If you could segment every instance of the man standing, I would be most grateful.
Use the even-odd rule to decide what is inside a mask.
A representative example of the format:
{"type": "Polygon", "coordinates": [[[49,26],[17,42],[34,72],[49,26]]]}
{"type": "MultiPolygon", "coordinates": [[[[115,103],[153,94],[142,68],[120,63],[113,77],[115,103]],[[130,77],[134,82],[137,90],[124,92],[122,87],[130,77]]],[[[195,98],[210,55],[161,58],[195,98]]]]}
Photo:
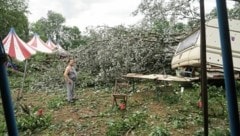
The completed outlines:
{"type": "Polygon", "coordinates": [[[66,84],[67,92],[67,98],[68,102],[72,103],[73,102],[74,94],[75,83],[77,78],[77,73],[74,66],[75,64],[75,63],[74,59],[69,59],[68,62],[68,64],[64,72],[64,76],[66,84]]]}

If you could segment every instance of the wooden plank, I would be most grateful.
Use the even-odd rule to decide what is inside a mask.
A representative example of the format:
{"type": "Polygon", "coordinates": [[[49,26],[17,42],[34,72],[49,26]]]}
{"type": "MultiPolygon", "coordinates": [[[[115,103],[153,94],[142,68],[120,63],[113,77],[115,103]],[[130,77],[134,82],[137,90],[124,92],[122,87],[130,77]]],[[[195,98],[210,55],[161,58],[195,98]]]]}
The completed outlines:
{"type": "Polygon", "coordinates": [[[125,75],[123,75],[123,77],[132,78],[148,79],[154,80],[169,81],[174,81],[185,82],[189,82],[200,79],[197,77],[181,77],[169,75],[157,74],[152,74],[146,75],[135,73],[129,73],[125,75]]]}

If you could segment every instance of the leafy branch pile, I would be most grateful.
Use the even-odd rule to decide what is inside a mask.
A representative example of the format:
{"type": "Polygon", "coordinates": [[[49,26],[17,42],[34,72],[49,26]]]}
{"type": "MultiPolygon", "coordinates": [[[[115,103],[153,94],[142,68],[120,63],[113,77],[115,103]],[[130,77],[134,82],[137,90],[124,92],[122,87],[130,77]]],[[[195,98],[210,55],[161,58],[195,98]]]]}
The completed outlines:
{"type": "Polygon", "coordinates": [[[94,30],[89,30],[89,44],[75,49],[72,52],[77,60],[78,65],[81,72],[88,73],[88,75],[93,76],[96,83],[111,83],[117,78],[124,74],[131,73],[141,73],[145,74],[154,73],[172,73],[170,64],[172,56],[174,52],[174,49],[181,38],[180,33],[174,35],[169,31],[165,30],[166,27],[170,28],[169,22],[164,22],[166,23],[159,28],[167,33],[161,33],[157,31],[153,30],[146,30],[139,27],[133,27],[127,28],[123,26],[118,26],[113,28],[107,27],[100,27],[94,30]]]}

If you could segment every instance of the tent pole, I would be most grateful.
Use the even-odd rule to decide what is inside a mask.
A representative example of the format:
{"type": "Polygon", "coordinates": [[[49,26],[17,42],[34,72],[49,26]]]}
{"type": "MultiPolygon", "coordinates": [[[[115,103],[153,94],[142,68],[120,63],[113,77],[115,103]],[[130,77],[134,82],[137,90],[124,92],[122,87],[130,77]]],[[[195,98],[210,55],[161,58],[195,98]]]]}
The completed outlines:
{"type": "Polygon", "coordinates": [[[18,135],[18,131],[15,119],[11,96],[8,81],[6,71],[4,64],[5,61],[7,60],[5,52],[1,41],[2,41],[0,37],[0,82],[0,87],[2,102],[3,107],[4,111],[5,119],[6,119],[6,123],[8,131],[8,135],[11,136],[16,136],[18,135]]]}
{"type": "Polygon", "coordinates": [[[228,18],[227,13],[226,0],[216,0],[217,6],[217,12],[219,28],[220,39],[221,45],[222,55],[224,74],[224,78],[226,94],[227,97],[228,113],[230,124],[231,135],[234,136],[239,136],[240,134],[239,116],[238,109],[238,105],[236,91],[234,74],[233,67],[232,51],[231,46],[229,29],[228,18]]]}
{"type": "Polygon", "coordinates": [[[23,89],[25,81],[26,75],[26,71],[28,62],[26,59],[25,63],[24,72],[23,78],[22,85],[20,90],[18,90],[17,99],[18,100],[19,100],[23,97],[22,92],[23,94],[23,89]]]}
{"type": "Polygon", "coordinates": [[[201,40],[200,46],[200,50],[201,68],[201,99],[203,103],[203,107],[204,125],[204,135],[207,136],[208,136],[208,102],[207,85],[207,81],[206,59],[206,38],[205,21],[205,15],[204,4],[204,0],[200,0],[200,8],[201,26],[201,32],[200,36],[201,40]]]}

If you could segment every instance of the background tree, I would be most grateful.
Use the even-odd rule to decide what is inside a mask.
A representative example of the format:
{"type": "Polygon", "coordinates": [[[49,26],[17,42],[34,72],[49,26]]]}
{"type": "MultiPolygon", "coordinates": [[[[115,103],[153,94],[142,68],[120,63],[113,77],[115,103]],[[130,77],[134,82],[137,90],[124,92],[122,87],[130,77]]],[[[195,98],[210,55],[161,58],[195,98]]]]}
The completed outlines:
{"type": "Polygon", "coordinates": [[[66,49],[72,49],[77,47],[83,44],[85,44],[85,41],[82,39],[81,32],[76,26],[72,27],[69,27],[64,25],[65,19],[61,14],[51,11],[48,11],[47,16],[47,18],[43,18],[39,19],[35,24],[34,22],[31,26],[31,29],[32,33],[38,33],[43,40],[46,41],[47,41],[49,37],[52,40],[56,43],[60,43],[59,44],[66,49]]]}
{"type": "Polygon", "coordinates": [[[81,33],[81,31],[76,26],[72,27],[63,26],[62,32],[60,34],[59,42],[62,46],[63,45],[64,48],[69,49],[73,49],[79,46],[79,45],[83,45],[87,43],[83,40],[81,33]]]}
{"type": "Polygon", "coordinates": [[[35,23],[31,24],[30,29],[32,34],[35,33],[36,33],[40,36],[42,40],[46,41],[48,38],[48,28],[46,27],[48,23],[47,24],[47,20],[46,18],[42,18],[40,19],[35,23]]]}
{"type": "Polygon", "coordinates": [[[214,18],[217,18],[217,8],[215,7],[216,8],[212,9],[210,13],[206,15],[206,20],[210,20],[214,18]]]}
{"type": "MultiPolygon", "coordinates": [[[[240,3],[239,2],[235,2],[235,3],[232,9],[228,9],[228,18],[231,19],[235,19],[239,20],[240,18],[240,3]]],[[[213,8],[210,13],[206,15],[206,19],[209,20],[215,18],[217,18],[217,10],[215,6],[214,10],[213,8]]]]}
{"type": "Polygon", "coordinates": [[[196,1],[197,0],[143,0],[139,6],[138,5],[138,9],[133,12],[134,15],[141,14],[145,15],[144,16],[144,22],[147,22],[145,23],[151,25],[155,22],[160,20],[164,20],[171,21],[172,24],[175,24],[177,21],[182,20],[189,21],[199,19],[199,15],[198,11],[199,7],[198,6],[194,6],[196,1]]]}
{"type": "Polygon", "coordinates": [[[27,10],[28,6],[27,2],[24,0],[0,0],[0,23],[0,32],[3,39],[8,33],[11,27],[14,27],[17,33],[23,40],[27,40],[28,38],[28,31],[29,33],[28,24],[28,19],[26,15],[28,12],[27,10]]]}
{"type": "Polygon", "coordinates": [[[55,42],[59,40],[60,34],[62,30],[63,26],[63,24],[65,21],[65,19],[61,14],[53,12],[54,11],[48,11],[47,16],[47,18],[43,18],[43,17],[37,21],[38,22],[32,24],[31,29],[32,32],[37,33],[41,36],[42,39],[46,41],[49,37],[50,38],[55,42]]]}
{"type": "Polygon", "coordinates": [[[229,18],[236,19],[240,20],[240,2],[236,2],[234,6],[234,8],[229,10],[229,18]]]}
{"type": "Polygon", "coordinates": [[[63,23],[65,23],[65,18],[60,14],[52,11],[48,11],[47,16],[47,29],[48,37],[54,40],[54,41],[58,41],[60,37],[60,33],[61,33],[63,27],[63,23]]]}

